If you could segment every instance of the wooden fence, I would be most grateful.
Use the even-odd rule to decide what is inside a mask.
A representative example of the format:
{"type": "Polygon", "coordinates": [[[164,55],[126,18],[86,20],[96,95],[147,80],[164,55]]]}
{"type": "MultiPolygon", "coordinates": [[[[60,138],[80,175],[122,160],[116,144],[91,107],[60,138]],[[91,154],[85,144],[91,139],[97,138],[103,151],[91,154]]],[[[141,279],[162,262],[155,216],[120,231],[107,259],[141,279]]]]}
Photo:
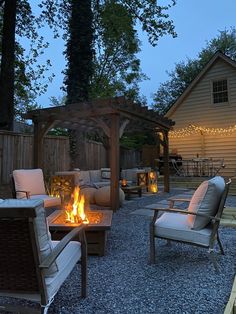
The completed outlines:
{"type": "MultiPolygon", "coordinates": [[[[0,184],[9,184],[10,175],[14,169],[26,169],[33,168],[33,136],[28,134],[22,134],[4,131],[0,131],[0,184]]],[[[58,171],[65,171],[70,169],[69,141],[68,137],[56,136],[46,136],[44,140],[44,154],[43,167],[44,175],[48,176],[58,171]]],[[[109,167],[109,164],[106,151],[102,143],[91,141],[86,142],[85,152],[87,161],[88,169],[98,169],[102,167],[109,167]]],[[[121,149],[121,167],[126,168],[134,167],[140,163],[141,157],[141,152],[126,150],[121,149]]]]}
{"type": "MultiPolygon", "coordinates": [[[[8,184],[9,182],[10,175],[14,169],[22,169],[33,168],[33,135],[22,134],[10,132],[0,131],[0,184],[8,184]]],[[[69,142],[67,137],[63,137],[47,136],[44,141],[44,172],[46,176],[56,171],[65,170],[69,169],[70,164],[69,149],[69,142]]]]}
{"type": "Polygon", "coordinates": [[[122,148],[120,150],[120,167],[123,169],[131,168],[139,166],[141,163],[142,154],[141,151],[131,150],[126,149],[122,148]]]}

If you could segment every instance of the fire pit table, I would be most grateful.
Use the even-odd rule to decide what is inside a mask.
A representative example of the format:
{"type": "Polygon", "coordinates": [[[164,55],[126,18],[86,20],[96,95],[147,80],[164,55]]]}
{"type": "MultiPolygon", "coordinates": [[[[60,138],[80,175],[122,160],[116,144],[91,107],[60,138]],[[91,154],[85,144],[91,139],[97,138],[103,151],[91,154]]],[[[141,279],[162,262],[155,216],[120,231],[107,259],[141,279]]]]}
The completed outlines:
{"type": "MultiPolygon", "coordinates": [[[[88,253],[93,255],[104,256],[105,252],[107,233],[108,230],[110,230],[112,221],[112,210],[97,210],[93,211],[85,212],[90,222],[86,225],[85,232],[87,241],[88,253]]],[[[74,228],[81,224],[79,223],[72,223],[66,221],[66,215],[64,210],[55,210],[51,215],[47,217],[50,231],[53,240],[60,240],[69,232],[74,228]]]]}

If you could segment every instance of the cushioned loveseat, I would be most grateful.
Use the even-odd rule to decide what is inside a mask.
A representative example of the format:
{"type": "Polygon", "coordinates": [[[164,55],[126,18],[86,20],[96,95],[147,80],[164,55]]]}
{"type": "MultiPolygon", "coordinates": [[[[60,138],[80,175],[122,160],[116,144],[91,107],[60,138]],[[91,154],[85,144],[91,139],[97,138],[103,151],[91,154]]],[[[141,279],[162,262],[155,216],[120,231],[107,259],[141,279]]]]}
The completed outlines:
{"type": "Polygon", "coordinates": [[[54,174],[59,175],[73,175],[74,177],[74,181],[75,185],[83,186],[84,185],[94,185],[97,187],[101,187],[110,185],[110,168],[100,168],[102,169],[94,170],[90,170],[82,171],[84,170],[73,171],[69,171],[57,172],[54,174]]]}
{"type": "MultiPolygon", "coordinates": [[[[75,185],[96,185],[96,187],[101,187],[110,185],[110,180],[111,172],[110,168],[100,168],[102,169],[94,170],[90,170],[82,171],[84,170],[73,171],[69,171],[57,172],[54,174],[59,175],[73,175],[75,182],[74,180],[75,185]]],[[[122,169],[121,174],[121,178],[127,180],[128,184],[137,185],[137,174],[140,173],[146,172],[146,173],[151,171],[151,168],[147,167],[146,168],[140,169],[138,168],[122,169]]]]}

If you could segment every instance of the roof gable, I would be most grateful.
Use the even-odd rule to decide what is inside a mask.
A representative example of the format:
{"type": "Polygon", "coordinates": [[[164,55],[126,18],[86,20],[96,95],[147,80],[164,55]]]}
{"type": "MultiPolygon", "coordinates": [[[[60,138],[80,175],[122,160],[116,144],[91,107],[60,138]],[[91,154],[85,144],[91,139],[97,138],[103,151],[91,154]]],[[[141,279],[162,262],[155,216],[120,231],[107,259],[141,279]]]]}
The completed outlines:
{"type": "Polygon", "coordinates": [[[228,64],[236,69],[236,62],[222,53],[223,52],[217,51],[205,66],[195,78],[189,85],[185,90],[178,98],[176,101],[167,112],[165,116],[168,117],[170,117],[178,108],[182,103],[186,97],[190,94],[193,89],[197,84],[203,77],[211,68],[217,61],[222,60],[226,62],[228,64]]]}

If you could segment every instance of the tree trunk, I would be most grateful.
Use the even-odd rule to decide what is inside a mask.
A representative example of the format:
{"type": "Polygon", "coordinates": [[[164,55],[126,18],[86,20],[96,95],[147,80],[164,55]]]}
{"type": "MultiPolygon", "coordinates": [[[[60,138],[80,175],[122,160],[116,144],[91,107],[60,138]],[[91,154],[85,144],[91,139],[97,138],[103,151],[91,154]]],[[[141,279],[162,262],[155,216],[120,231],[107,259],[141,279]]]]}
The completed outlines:
{"type": "Polygon", "coordinates": [[[2,53],[0,75],[0,109],[1,113],[0,118],[0,129],[9,130],[13,130],[14,110],[14,76],[15,54],[15,38],[16,16],[16,6],[17,0],[5,0],[3,20],[2,48],[2,53]]]}
{"type": "MultiPolygon", "coordinates": [[[[89,94],[89,87],[92,75],[93,67],[93,51],[92,47],[93,43],[92,15],[91,6],[91,0],[71,0],[71,15],[69,23],[69,30],[70,34],[68,39],[66,52],[68,63],[68,67],[66,73],[65,83],[67,91],[67,98],[66,105],[88,100],[89,94]]],[[[86,162],[85,145],[85,137],[79,128],[75,131],[71,131],[70,135],[71,159],[71,168],[77,167],[83,169],[87,169],[88,166],[86,162]]]]}

